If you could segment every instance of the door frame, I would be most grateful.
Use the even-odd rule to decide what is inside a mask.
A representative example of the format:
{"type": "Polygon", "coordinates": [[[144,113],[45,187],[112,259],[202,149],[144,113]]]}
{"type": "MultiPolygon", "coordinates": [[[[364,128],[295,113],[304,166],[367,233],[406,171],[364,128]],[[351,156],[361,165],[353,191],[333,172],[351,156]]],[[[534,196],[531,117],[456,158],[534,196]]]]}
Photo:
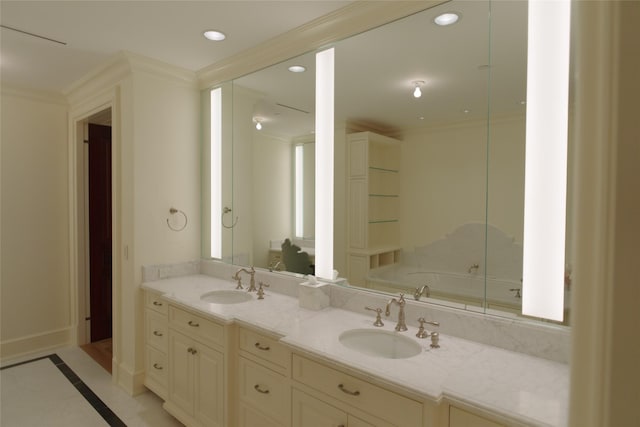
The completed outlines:
{"type": "Polygon", "coordinates": [[[121,347],[119,342],[121,335],[120,305],[122,260],[118,249],[121,245],[120,227],[121,221],[120,215],[121,197],[119,185],[120,179],[120,129],[118,92],[115,88],[70,109],[69,116],[69,150],[68,154],[69,182],[69,209],[70,291],[70,317],[76,331],[71,343],[78,346],[89,342],[90,331],[85,320],[87,316],[86,303],[89,287],[88,248],[88,226],[85,211],[88,200],[87,185],[85,145],[88,118],[107,109],[111,109],[112,142],[111,146],[112,170],[112,295],[113,382],[118,382],[117,367],[121,358],[121,347]]]}

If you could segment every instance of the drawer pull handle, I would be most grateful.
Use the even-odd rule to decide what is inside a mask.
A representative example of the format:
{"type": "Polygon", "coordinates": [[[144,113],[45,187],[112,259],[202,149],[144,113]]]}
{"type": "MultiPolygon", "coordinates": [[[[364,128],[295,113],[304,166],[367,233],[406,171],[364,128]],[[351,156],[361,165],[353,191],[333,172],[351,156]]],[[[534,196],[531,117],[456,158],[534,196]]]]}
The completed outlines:
{"type": "Polygon", "coordinates": [[[258,349],[264,351],[269,351],[270,349],[270,347],[268,346],[261,346],[259,342],[257,342],[253,345],[258,349]]]}
{"type": "Polygon", "coordinates": [[[254,389],[258,392],[264,394],[268,394],[271,392],[267,389],[265,390],[261,389],[259,384],[255,384],[257,385],[254,385],[254,389]]]}
{"type": "Polygon", "coordinates": [[[162,366],[156,363],[154,363],[153,367],[158,370],[162,370],[163,368],[162,366]]]}
{"type": "Polygon", "coordinates": [[[360,392],[356,390],[357,391],[351,391],[345,388],[346,387],[342,384],[339,384],[338,387],[341,391],[347,394],[354,396],[359,396],[360,394],[360,392]]]}
{"type": "Polygon", "coordinates": [[[153,305],[156,306],[163,306],[163,303],[157,301],[153,301],[153,305]]]}
{"type": "Polygon", "coordinates": [[[197,350],[191,347],[190,347],[186,350],[190,353],[194,355],[197,354],[197,350]]]}
{"type": "Polygon", "coordinates": [[[158,331],[154,331],[153,333],[155,336],[162,337],[163,335],[162,333],[158,331]]]}
{"type": "Polygon", "coordinates": [[[188,323],[189,326],[195,327],[199,327],[199,323],[193,322],[191,319],[188,323]]]}

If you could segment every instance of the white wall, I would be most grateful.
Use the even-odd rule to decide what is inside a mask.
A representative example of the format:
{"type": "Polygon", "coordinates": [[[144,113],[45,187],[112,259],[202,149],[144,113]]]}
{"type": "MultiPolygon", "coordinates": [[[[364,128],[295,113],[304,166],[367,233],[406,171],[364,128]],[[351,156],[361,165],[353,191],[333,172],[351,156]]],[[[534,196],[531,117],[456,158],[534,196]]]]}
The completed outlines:
{"type": "Polygon", "coordinates": [[[638,285],[638,242],[640,238],[640,199],[639,184],[640,136],[638,98],[640,94],[640,54],[637,41],[640,37],[640,2],[575,2],[572,12],[577,36],[576,66],[580,78],[576,80],[576,139],[574,181],[576,185],[574,196],[575,220],[573,225],[574,255],[575,260],[572,311],[571,403],[569,425],[577,427],[624,426],[640,426],[640,395],[637,388],[640,383],[640,341],[638,337],[640,289],[638,285]]]}
{"type": "Polygon", "coordinates": [[[70,222],[83,208],[82,192],[70,196],[68,191],[83,175],[81,162],[69,169],[68,160],[82,155],[74,135],[68,136],[68,130],[77,127],[68,120],[85,120],[105,98],[113,101],[114,181],[114,379],[131,394],[142,390],[143,358],[143,318],[141,284],[141,266],[149,264],[182,262],[200,258],[201,227],[200,210],[200,171],[199,94],[193,73],[133,55],[121,54],[112,62],[73,88],[67,96],[69,103],[61,96],[54,97],[21,93],[3,88],[2,95],[2,359],[75,342],[78,317],[78,292],[84,284],[82,274],[70,269],[75,264],[73,252],[82,252],[82,227],[70,229],[70,222]],[[170,207],[181,209],[188,215],[188,226],[181,232],[170,231],[166,223],[170,207]],[[78,212],[68,211],[76,203],[78,212]]]}
{"type": "Polygon", "coordinates": [[[401,188],[401,245],[406,251],[443,237],[465,222],[489,222],[522,242],[524,174],[524,116],[510,119],[493,120],[490,127],[488,195],[489,208],[488,219],[486,214],[487,170],[487,122],[465,122],[405,132],[401,145],[402,157],[400,170],[401,188]]]}
{"type": "Polygon", "coordinates": [[[292,146],[290,142],[263,132],[255,130],[253,134],[252,145],[252,160],[250,164],[253,172],[252,198],[253,236],[253,266],[268,267],[269,240],[280,240],[293,237],[292,220],[293,208],[292,204],[293,176],[292,146]]]}
{"type": "Polygon", "coordinates": [[[31,351],[69,343],[71,320],[68,244],[69,239],[67,121],[67,106],[63,97],[13,90],[3,86],[1,100],[1,191],[2,205],[1,228],[2,263],[1,268],[1,332],[0,355],[3,359],[31,351]]]}
{"type": "Polygon", "coordinates": [[[123,102],[130,102],[131,116],[127,118],[131,125],[131,129],[123,129],[123,157],[131,157],[122,164],[122,188],[132,192],[123,204],[130,206],[131,210],[124,208],[123,217],[132,215],[131,229],[123,229],[123,240],[132,242],[128,253],[133,281],[123,280],[121,304],[122,337],[120,341],[123,350],[121,364],[126,372],[135,376],[134,385],[128,384],[125,376],[125,388],[136,391],[140,381],[139,377],[144,365],[143,354],[143,324],[142,295],[138,288],[142,280],[141,266],[153,264],[182,262],[200,258],[201,249],[200,188],[200,158],[201,152],[199,127],[199,94],[194,81],[185,81],[150,72],[134,70],[130,88],[131,98],[123,98],[123,102]],[[184,230],[177,232],[169,229],[166,222],[171,206],[184,211],[188,218],[188,225],[184,230]]]}

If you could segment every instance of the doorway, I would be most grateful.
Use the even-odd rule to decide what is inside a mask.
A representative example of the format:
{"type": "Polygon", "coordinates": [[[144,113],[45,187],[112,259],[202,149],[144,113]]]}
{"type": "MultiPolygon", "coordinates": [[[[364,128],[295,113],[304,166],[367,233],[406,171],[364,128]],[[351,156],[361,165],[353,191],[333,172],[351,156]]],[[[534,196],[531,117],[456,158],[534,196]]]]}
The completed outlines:
{"type": "Polygon", "coordinates": [[[112,302],[112,273],[113,269],[112,254],[112,157],[111,110],[106,110],[88,119],[85,143],[85,207],[87,275],[88,283],[85,301],[85,319],[89,336],[86,344],[80,347],[110,373],[113,355],[112,334],[113,315],[112,302]]]}

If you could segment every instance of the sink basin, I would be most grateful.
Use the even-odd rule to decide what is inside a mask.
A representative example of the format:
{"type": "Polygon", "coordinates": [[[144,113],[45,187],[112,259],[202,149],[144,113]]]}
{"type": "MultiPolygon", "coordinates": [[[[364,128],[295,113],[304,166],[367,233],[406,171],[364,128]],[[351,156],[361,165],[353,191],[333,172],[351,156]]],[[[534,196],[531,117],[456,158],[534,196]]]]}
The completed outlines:
{"type": "Polygon", "coordinates": [[[412,339],[395,332],[381,330],[367,329],[356,329],[343,332],[339,337],[340,343],[349,348],[367,355],[390,359],[401,359],[413,357],[421,353],[422,347],[412,339]]]}
{"type": "Polygon", "coordinates": [[[232,290],[216,290],[218,291],[213,291],[203,294],[200,299],[207,302],[219,304],[235,304],[244,302],[248,301],[252,299],[252,295],[246,291],[232,290]]]}

